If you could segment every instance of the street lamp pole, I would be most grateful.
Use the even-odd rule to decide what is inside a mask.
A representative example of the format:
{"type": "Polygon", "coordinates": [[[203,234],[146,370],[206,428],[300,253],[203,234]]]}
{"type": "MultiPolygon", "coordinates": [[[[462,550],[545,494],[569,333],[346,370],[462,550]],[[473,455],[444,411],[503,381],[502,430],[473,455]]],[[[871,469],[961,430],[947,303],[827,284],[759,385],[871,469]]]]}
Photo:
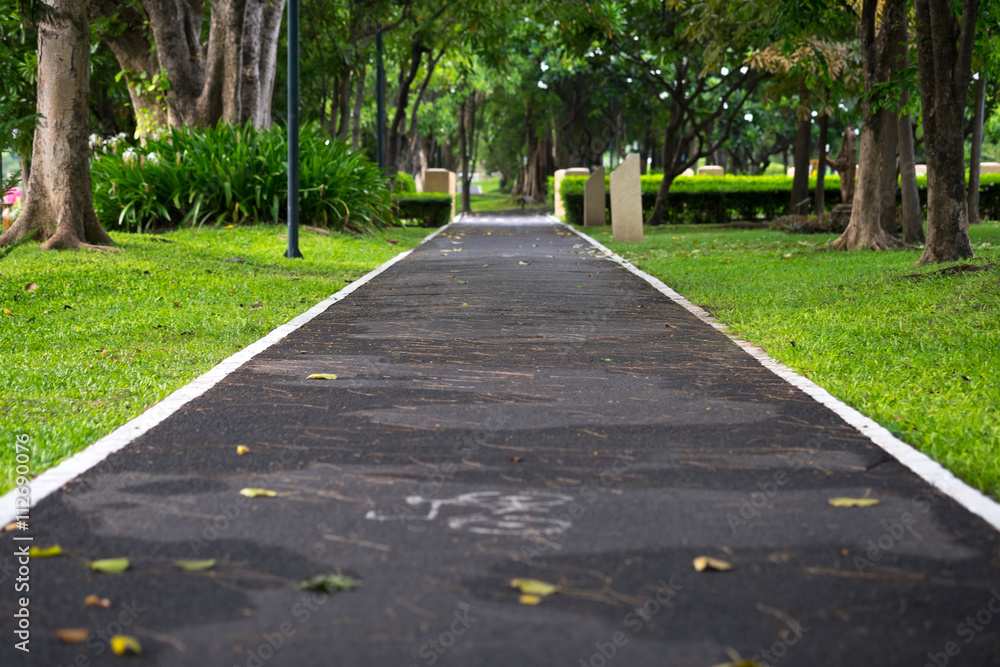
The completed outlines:
{"type": "Polygon", "coordinates": [[[288,74],[287,111],[288,151],[288,206],[287,210],[288,226],[288,246],[285,254],[286,258],[303,258],[298,246],[299,201],[299,131],[300,121],[299,117],[300,101],[299,78],[299,0],[288,0],[288,45],[287,64],[288,74]]]}

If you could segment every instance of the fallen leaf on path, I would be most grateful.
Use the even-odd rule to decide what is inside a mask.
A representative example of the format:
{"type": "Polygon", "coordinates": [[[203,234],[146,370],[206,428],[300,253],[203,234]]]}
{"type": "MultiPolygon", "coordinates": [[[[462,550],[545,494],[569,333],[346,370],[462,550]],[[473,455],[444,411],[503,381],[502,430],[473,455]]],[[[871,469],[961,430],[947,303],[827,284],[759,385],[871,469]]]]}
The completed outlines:
{"type": "Polygon", "coordinates": [[[879,504],[880,500],[873,498],[857,498],[837,497],[828,499],[829,506],[838,507],[867,507],[879,504]]]}
{"type": "Polygon", "coordinates": [[[698,556],[693,561],[693,567],[699,572],[707,570],[720,571],[728,571],[732,569],[732,564],[726,561],[706,556],[698,556]]]}
{"type": "Polygon", "coordinates": [[[510,585],[525,594],[546,597],[561,591],[560,587],[540,580],[524,578],[515,578],[510,581],[510,585]]]}
{"type": "Polygon", "coordinates": [[[81,643],[87,640],[90,634],[89,630],[85,628],[62,628],[53,630],[53,635],[63,643],[70,644],[81,643]]]}
{"type": "Polygon", "coordinates": [[[675,327],[669,324],[664,324],[664,327],[667,328],[675,328],[675,327]]]}
{"type": "Polygon", "coordinates": [[[252,488],[248,487],[241,490],[239,493],[244,496],[252,498],[261,497],[276,497],[290,495],[287,493],[279,493],[271,490],[260,488],[252,488]]]}
{"type": "Polygon", "coordinates": [[[62,550],[58,544],[47,548],[31,547],[29,551],[29,557],[34,558],[38,558],[53,557],[62,555],[62,550]]]}
{"type": "Polygon", "coordinates": [[[467,284],[468,281],[460,280],[458,280],[457,283],[460,284],[467,284]]]}
{"type": "Polygon", "coordinates": [[[86,607],[101,608],[106,609],[111,607],[111,601],[107,598],[102,598],[94,594],[91,594],[85,597],[84,603],[86,607]]]}
{"type": "Polygon", "coordinates": [[[309,375],[307,379],[328,380],[336,380],[338,375],[332,374],[325,374],[319,373],[321,374],[313,374],[309,375]]]}
{"type": "Polygon", "coordinates": [[[519,456],[514,456],[516,457],[510,457],[509,459],[510,461],[515,463],[519,463],[524,461],[524,458],[519,456]]]}
{"type": "Polygon", "coordinates": [[[216,563],[216,559],[206,559],[204,560],[176,560],[172,563],[177,567],[185,571],[197,571],[211,569],[216,563]]]}
{"type": "Polygon", "coordinates": [[[359,583],[356,579],[343,575],[331,575],[320,575],[301,581],[297,586],[297,590],[308,590],[320,592],[330,593],[342,591],[351,591],[357,588],[359,583]]]}
{"type": "Polygon", "coordinates": [[[237,454],[239,455],[243,455],[248,454],[250,450],[247,446],[243,445],[239,445],[237,448],[237,454]]]}
{"type": "Polygon", "coordinates": [[[520,604],[532,606],[539,605],[543,598],[537,595],[527,594],[522,594],[519,598],[520,604]]]}
{"type": "Polygon", "coordinates": [[[112,650],[115,654],[120,656],[127,655],[140,655],[142,652],[142,647],[138,639],[132,636],[126,635],[114,635],[110,641],[112,650]]]}
{"type": "Polygon", "coordinates": [[[519,264],[522,265],[530,265],[530,262],[520,261],[519,260],[519,264]]]}
{"type": "Polygon", "coordinates": [[[105,573],[119,573],[127,570],[130,566],[130,562],[128,558],[116,558],[114,559],[102,559],[91,562],[90,566],[92,570],[105,573]]]}

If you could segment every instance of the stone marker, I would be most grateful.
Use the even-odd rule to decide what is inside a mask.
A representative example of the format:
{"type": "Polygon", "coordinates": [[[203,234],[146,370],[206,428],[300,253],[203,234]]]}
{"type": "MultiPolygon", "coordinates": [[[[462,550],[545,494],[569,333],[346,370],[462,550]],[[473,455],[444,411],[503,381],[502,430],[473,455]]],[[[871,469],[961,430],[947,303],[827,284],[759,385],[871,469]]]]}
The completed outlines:
{"type": "Polygon", "coordinates": [[[604,226],[606,222],[606,208],[605,171],[602,165],[592,173],[586,182],[584,193],[584,209],[583,222],[584,226],[604,226]]]}
{"type": "Polygon", "coordinates": [[[1000,173],[1000,163],[992,162],[982,162],[980,165],[980,174],[989,174],[1000,173]]]}
{"type": "Polygon", "coordinates": [[[554,215],[561,220],[565,220],[565,209],[563,200],[560,194],[560,187],[563,178],[567,176],[588,176],[591,172],[586,168],[570,168],[568,169],[561,169],[556,171],[554,177],[554,193],[552,194],[554,202],[554,215]]]}
{"type": "Polygon", "coordinates": [[[632,152],[619,167],[610,175],[612,231],[613,240],[617,242],[634,243],[643,241],[643,227],[640,172],[640,155],[632,152]]]}
{"type": "Polygon", "coordinates": [[[925,176],[927,173],[927,168],[926,164],[915,164],[915,172],[917,176],[925,176]]]}
{"type": "Polygon", "coordinates": [[[456,204],[456,174],[451,171],[443,169],[427,169],[425,173],[424,184],[424,192],[431,193],[439,193],[448,194],[452,199],[451,214],[451,218],[455,218],[456,204]]]}
{"type": "Polygon", "coordinates": [[[699,167],[697,171],[698,175],[717,176],[723,176],[725,172],[723,166],[711,165],[704,165],[706,166],[699,167]]]}
{"type": "Polygon", "coordinates": [[[690,168],[688,168],[683,171],[681,175],[687,177],[691,177],[695,176],[695,172],[690,168]]]}

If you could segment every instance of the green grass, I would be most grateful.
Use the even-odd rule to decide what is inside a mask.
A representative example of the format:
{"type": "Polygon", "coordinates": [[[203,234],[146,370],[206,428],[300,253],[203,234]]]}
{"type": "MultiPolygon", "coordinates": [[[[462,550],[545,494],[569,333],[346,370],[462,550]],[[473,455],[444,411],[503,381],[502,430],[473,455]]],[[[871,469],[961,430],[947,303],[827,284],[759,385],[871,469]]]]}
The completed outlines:
{"type": "MultiPolygon", "coordinates": [[[[907,274],[931,274],[943,266],[913,267],[920,252],[822,252],[822,245],[835,236],[803,236],[771,231],[724,230],[701,227],[647,228],[645,242],[633,245],[611,243],[605,228],[595,237],[709,311],[728,327],[727,331],[764,348],[771,356],[801,373],[933,458],[976,488],[1000,499],[1000,270],[911,278],[907,274]]],[[[1000,224],[989,222],[974,226],[970,232],[977,251],[974,263],[1000,262],[1000,224]]]]}
{"type": "MultiPolygon", "coordinates": [[[[514,201],[510,195],[499,192],[499,177],[486,177],[476,184],[482,185],[483,195],[470,195],[470,205],[473,212],[478,213],[513,210],[520,210],[520,204],[514,201]]],[[[550,204],[533,204],[525,207],[525,211],[544,210],[550,208],[550,204]]],[[[460,208],[460,200],[461,194],[455,194],[459,199],[458,203],[460,208]]]]}
{"type": "Polygon", "coordinates": [[[16,435],[25,434],[31,438],[31,472],[37,474],[102,437],[224,359],[408,247],[415,246],[428,230],[395,229],[369,237],[301,231],[300,246],[305,260],[286,260],[284,227],[258,226],[254,227],[185,229],[162,235],[174,243],[156,242],[152,236],[112,233],[122,253],[41,251],[36,244],[21,246],[0,261],[0,308],[15,314],[0,314],[0,436],[5,439],[0,451],[0,492],[13,487],[16,435]],[[245,263],[226,262],[240,256],[245,263]]]}

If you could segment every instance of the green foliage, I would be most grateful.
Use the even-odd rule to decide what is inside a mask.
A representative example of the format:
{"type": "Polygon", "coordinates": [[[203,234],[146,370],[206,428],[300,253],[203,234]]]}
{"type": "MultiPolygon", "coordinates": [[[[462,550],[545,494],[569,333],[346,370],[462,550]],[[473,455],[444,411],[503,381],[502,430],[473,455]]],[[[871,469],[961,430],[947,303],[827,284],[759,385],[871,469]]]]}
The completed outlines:
{"type": "MultiPolygon", "coordinates": [[[[709,223],[723,223],[733,219],[756,219],[759,215],[769,220],[787,210],[791,193],[792,179],[785,176],[708,176],[678,177],[671,184],[664,221],[675,224],[686,222],[709,223]]],[[[581,225],[583,211],[583,193],[586,176],[565,177],[560,184],[568,222],[581,225]]],[[[654,207],[662,175],[646,175],[641,180],[643,215],[647,215],[654,207]]],[[[840,202],[839,177],[828,175],[825,180],[826,200],[831,207],[840,202]]],[[[606,187],[606,210],[610,211],[610,188],[606,187]]],[[[809,183],[815,189],[815,177],[809,183]]]]}
{"type": "MultiPolygon", "coordinates": [[[[212,130],[172,129],[149,139],[145,147],[126,147],[115,141],[92,162],[95,210],[105,228],[145,232],[156,226],[214,223],[281,222],[287,208],[287,145],[282,127],[259,132],[248,126],[236,127],[222,124],[212,130]]],[[[367,232],[394,222],[389,189],[377,166],[359,153],[352,153],[345,142],[326,139],[317,125],[303,127],[300,136],[300,218],[303,223],[338,229],[367,232]]]]}
{"type": "Polygon", "coordinates": [[[398,172],[396,175],[395,182],[393,188],[393,193],[416,193],[417,191],[414,177],[411,175],[404,172],[398,172]]]}
{"type": "Polygon", "coordinates": [[[426,227],[439,227],[448,223],[451,218],[452,199],[448,194],[430,193],[410,193],[394,196],[393,200],[398,209],[398,217],[403,220],[416,221],[419,226],[426,227]]]}
{"type": "MultiPolygon", "coordinates": [[[[995,363],[1000,316],[1000,284],[997,269],[972,272],[938,273],[940,266],[914,268],[921,250],[890,252],[817,252],[832,235],[807,239],[776,231],[673,228],[648,229],[642,244],[615,244],[598,233],[598,238],[699,305],[709,308],[731,333],[764,348],[766,352],[872,418],[947,467],[970,484],[1000,498],[1000,422],[997,418],[996,386],[1000,386],[1000,365],[995,363]]],[[[969,228],[976,254],[975,265],[1000,262],[1000,225],[990,221],[969,228]]]]}
{"type": "MultiPolygon", "coordinates": [[[[702,223],[723,223],[733,220],[753,220],[759,217],[769,220],[787,211],[793,179],[781,175],[767,176],[727,176],[707,176],[679,177],[670,185],[665,221],[674,224],[689,222],[702,223]]],[[[565,206],[567,221],[573,224],[582,224],[584,187],[587,177],[571,176],[563,179],[560,188],[565,206]]],[[[981,217],[985,219],[1000,219],[1000,174],[985,174],[981,176],[980,194],[981,217]]],[[[642,176],[641,184],[644,216],[653,208],[662,175],[642,176]]],[[[827,175],[824,182],[826,204],[830,208],[840,203],[840,178],[835,175],[827,175]]],[[[921,204],[926,206],[926,176],[918,176],[917,181],[921,204]]],[[[606,187],[606,209],[610,216],[610,188],[606,187]]],[[[816,176],[810,176],[810,199],[815,189],[816,176]]]]}
{"type": "MultiPolygon", "coordinates": [[[[37,474],[104,436],[224,359],[420,240],[424,230],[392,229],[393,244],[382,234],[360,236],[334,232],[329,237],[304,228],[299,239],[304,259],[285,259],[285,229],[262,225],[236,228],[183,228],[158,237],[111,232],[122,253],[53,253],[39,250],[36,241],[16,247],[0,264],[0,307],[15,313],[0,319],[0,433],[27,433],[32,439],[32,472],[37,474]],[[236,256],[246,260],[240,264],[226,261],[236,256]],[[38,284],[36,290],[24,291],[28,283],[38,284]]],[[[0,448],[0,494],[12,488],[15,471],[13,447],[0,448]]]]}

